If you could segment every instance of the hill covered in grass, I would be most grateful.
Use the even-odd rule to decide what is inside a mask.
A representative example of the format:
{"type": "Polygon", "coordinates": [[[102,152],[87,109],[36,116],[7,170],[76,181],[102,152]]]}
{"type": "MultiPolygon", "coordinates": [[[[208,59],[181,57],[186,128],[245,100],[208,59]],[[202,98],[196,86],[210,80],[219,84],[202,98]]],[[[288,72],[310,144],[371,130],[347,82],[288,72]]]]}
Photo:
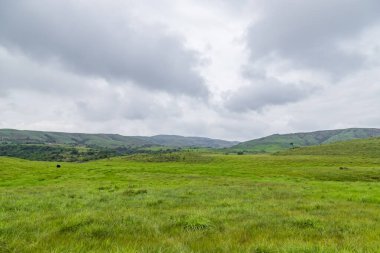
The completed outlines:
{"type": "Polygon", "coordinates": [[[281,134],[275,134],[262,138],[240,143],[227,150],[232,151],[241,151],[263,153],[272,153],[288,149],[294,147],[300,147],[317,145],[357,139],[361,139],[380,136],[380,129],[368,128],[351,128],[349,129],[329,130],[303,133],[281,134]]]}
{"type": "Polygon", "coordinates": [[[124,136],[116,134],[95,134],[73,133],[56,132],[34,131],[7,129],[0,129],[0,144],[55,144],[75,146],[110,148],[131,147],[135,148],[140,147],[162,146],[167,147],[197,147],[218,148],[229,147],[238,143],[234,142],[200,137],[188,137],[169,135],[160,135],[151,137],[141,136],[124,136]]]}
{"type": "Polygon", "coordinates": [[[123,136],[115,134],[95,134],[73,133],[55,132],[33,131],[24,130],[4,129],[0,129],[0,143],[11,144],[56,144],[78,146],[92,146],[108,148],[124,147],[149,146],[153,144],[143,138],[135,137],[123,136]]]}
{"type": "Polygon", "coordinates": [[[187,137],[175,135],[155,135],[157,136],[148,137],[147,136],[148,140],[158,145],[166,146],[171,147],[198,147],[215,148],[219,148],[230,147],[239,143],[235,141],[229,141],[199,137],[187,137]]]}
{"type": "Polygon", "coordinates": [[[278,152],[277,154],[284,155],[314,155],[319,156],[323,155],[342,156],[346,156],[351,157],[355,156],[366,157],[380,158],[380,137],[375,138],[363,139],[332,143],[314,146],[305,147],[289,149],[285,151],[278,152]]]}

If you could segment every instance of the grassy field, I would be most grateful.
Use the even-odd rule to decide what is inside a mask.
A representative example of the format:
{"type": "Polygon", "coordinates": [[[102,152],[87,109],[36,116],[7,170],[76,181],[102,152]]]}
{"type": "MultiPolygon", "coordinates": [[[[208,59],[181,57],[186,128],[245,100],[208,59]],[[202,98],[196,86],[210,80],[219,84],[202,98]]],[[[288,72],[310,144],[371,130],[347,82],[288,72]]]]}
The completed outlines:
{"type": "Polygon", "coordinates": [[[56,169],[56,163],[46,162],[35,162],[11,158],[0,157],[0,252],[380,252],[380,157],[341,155],[221,155],[191,153],[159,156],[137,155],[130,157],[120,157],[85,163],[61,163],[62,168],[56,169]]]}

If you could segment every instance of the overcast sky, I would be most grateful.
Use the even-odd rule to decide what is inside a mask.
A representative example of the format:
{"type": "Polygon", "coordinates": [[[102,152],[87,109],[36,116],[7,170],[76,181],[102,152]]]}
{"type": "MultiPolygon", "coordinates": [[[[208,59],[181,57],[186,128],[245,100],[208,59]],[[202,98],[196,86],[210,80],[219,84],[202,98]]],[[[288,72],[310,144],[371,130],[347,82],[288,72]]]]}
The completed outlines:
{"type": "Polygon", "coordinates": [[[233,140],[246,140],[271,134],[353,127],[380,127],[380,0],[240,0],[236,1],[218,0],[61,0],[0,0],[0,128],[99,133],[115,133],[130,135],[176,134],[190,136],[203,136],[233,140]]]}

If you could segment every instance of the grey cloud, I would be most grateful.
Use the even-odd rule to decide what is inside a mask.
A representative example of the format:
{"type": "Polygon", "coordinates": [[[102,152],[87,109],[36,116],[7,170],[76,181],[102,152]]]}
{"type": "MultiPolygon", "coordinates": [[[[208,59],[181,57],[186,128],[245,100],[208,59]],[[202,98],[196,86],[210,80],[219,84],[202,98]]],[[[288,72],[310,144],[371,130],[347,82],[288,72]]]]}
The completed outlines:
{"type": "Polygon", "coordinates": [[[42,66],[19,54],[13,54],[0,46],[0,97],[2,93],[5,96],[9,94],[13,91],[22,90],[26,90],[36,92],[40,92],[52,94],[58,94],[61,96],[71,96],[75,94],[81,93],[88,89],[88,81],[75,75],[64,73],[50,66],[42,66]]]}
{"type": "Polygon", "coordinates": [[[281,105],[299,101],[307,97],[316,89],[309,85],[303,84],[288,84],[277,81],[278,80],[264,80],[254,83],[254,85],[241,87],[241,88],[231,94],[231,95],[227,100],[225,106],[232,111],[240,112],[255,111],[259,111],[268,106],[281,105]]]}
{"type": "Polygon", "coordinates": [[[193,69],[199,65],[199,58],[196,52],[186,49],[181,38],[171,35],[161,27],[154,27],[144,26],[132,20],[125,11],[123,15],[118,14],[117,10],[112,11],[103,10],[95,2],[61,1],[49,1],[45,0],[31,1],[22,0],[18,1],[11,1],[1,0],[0,5],[0,44],[10,49],[20,51],[37,61],[50,62],[58,62],[68,69],[82,75],[105,78],[110,81],[132,82],[148,89],[161,90],[171,93],[177,93],[200,97],[207,97],[208,91],[201,76],[193,69]]]}
{"type": "Polygon", "coordinates": [[[283,1],[267,0],[259,1],[259,8],[261,11],[261,19],[249,27],[247,35],[248,39],[247,45],[251,53],[250,58],[252,62],[274,55],[290,60],[296,68],[308,68],[326,71],[331,74],[337,76],[344,74],[350,71],[358,69],[363,66],[364,61],[363,57],[357,54],[350,54],[340,49],[339,44],[340,42],[354,38],[363,31],[380,20],[380,2],[376,0],[324,0],[316,1],[310,0],[306,1],[288,0],[283,1]]]}
{"type": "Polygon", "coordinates": [[[134,88],[135,89],[127,89],[117,92],[107,89],[109,90],[98,91],[96,97],[92,96],[84,97],[75,102],[78,113],[80,115],[87,120],[95,122],[103,122],[105,121],[122,119],[129,120],[134,120],[159,119],[163,120],[169,117],[178,117],[182,112],[175,98],[167,98],[163,97],[159,94],[148,94],[142,90],[134,88]]]}
{"type": "Polygon", "coordinates": [[[371,0],[240,0],[236,1],[218,0],[203,1],[197,0],[174,1],[170,0],[117,0],[113,1],[95,0],[63,0],[59,1],[37,0],[0,0],[0,128],[13,128],[78,132],[105,132],[129,135],[181,134],[245,140],[279,132],[283,133],[345,127],[378,127],[380,123],[377,111],[380,105],[379,33],[379,1],[371,0]],[[186,48],[185,44],[193,47],[210,60],[208,65],[200,65],[198,53],[186,48]],[[247,27],[246,48],[241,43],[241,34],[247,27]],[[247,62],[248,75],[241,77],[241,67],[247,62]],[[153,26],[158,22],[163,22],[165,27],[153,26]],[[175,36],[174,31],[179,33],[187,39],[175,36]],[[203,99],[212,92],[206,104],[203,99]],[[204,49],[205,44],[210,45],[210,49],[204,49]],[[229,96],[222,97],[230,89],[229,96]],[[227,35],[226,31],[237,31],[227,35]],[[256,23],[248,24],[251,19],[256,23]]]}
{"type": "MultiPolygon", "coordinates": [[[[244,76],[250,81],[251,85],[241,88],[232,94],[225,104],[230,110],[244,112],[252,110],[259,111],[268,106],[287,104],[304,100],[317,90],[313,84],[320,80],[340,80],[349,73],[359,72],[369,61],[365,60],[365,55],[353,50],[345,50],[342,45],[357,38],[380,21],[380,2],[373,0],[334,0],[308,1],[287,0],[283,1],[267,0],[259,0],[255,3],[259,14],[259,19],[248,27],[247,34],[247,47],[250,53],[248,63],[243,69],[244,76]],[[286,80],[289,73],[295,81],[286,80]]],[[[327,84],[319,83],[318,85],[322,87],[327,84]]]]}

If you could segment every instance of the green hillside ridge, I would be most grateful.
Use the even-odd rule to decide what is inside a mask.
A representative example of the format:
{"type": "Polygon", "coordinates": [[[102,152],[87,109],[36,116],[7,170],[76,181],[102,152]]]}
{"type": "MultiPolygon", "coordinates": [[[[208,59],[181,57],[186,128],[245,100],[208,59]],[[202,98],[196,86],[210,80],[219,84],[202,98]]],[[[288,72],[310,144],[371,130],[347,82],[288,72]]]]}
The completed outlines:
{"type": "Polygon", "coordinates": [[[276,153],[282,155],[312,155],[321,156],[325,155],[340,156],[346,156],[351,157],[355,156],[376,158],[380,157],[380,137],[374,137],[376,138],[363,139],[347,141],[324,144],[316,146],[303,147],[290,149],[276,153]]]}
{"type": "Polygon", "coordinates": [[[175,135],[158,135],[150,137],[148,139],[158,145],[166,146],[181,147],[197,147],[220,148],[229,147],[238,144],[238,142],[234,141],[229,141],[213,139],[202,137],[187,137],[175,135]]]}
{"type": "Polygon", "coordinates": [[[324,144],[357,139],[361,139],[380,136],[380,129],[370,128],[352,128],[348,129],[328,130],[304,133],[280,134],[276,134],[262,138],[240,143],[227,150],[230,151],[243,151],[257,153],[272,153],[288,149],[292,147],[297,147],[310,146],[324,144]]]}
{"type": "Polygon", "coordinates": [[[34,131],[24,130],[4,129],[0,129],[0,143],[17,144],[58,144],[78,146],[96,146],[108,148],[112,148],[130,146],[130,147],[141,146],[147,146],[152,145],[152,143],[142,138],[136,137],[128,137],[115,134],[94,134],[72,133],[54,132],[34,131]]]}
{"type": "Polygon", "coordinates": [[[73,133],[55,132],[35,131],[6,129],[0,129],[0,144],[58,144],[76,146],[96,147],[105,148],[134,147],[150,147],[154,146],[177,147],[198,147],[217,148],[230,147],[238,143],[215,139],[196,137],[188,137],[168,135],[160,135],[151,137],[143,136],[124,136],[117,134],[95,134],[73,133]]]}

